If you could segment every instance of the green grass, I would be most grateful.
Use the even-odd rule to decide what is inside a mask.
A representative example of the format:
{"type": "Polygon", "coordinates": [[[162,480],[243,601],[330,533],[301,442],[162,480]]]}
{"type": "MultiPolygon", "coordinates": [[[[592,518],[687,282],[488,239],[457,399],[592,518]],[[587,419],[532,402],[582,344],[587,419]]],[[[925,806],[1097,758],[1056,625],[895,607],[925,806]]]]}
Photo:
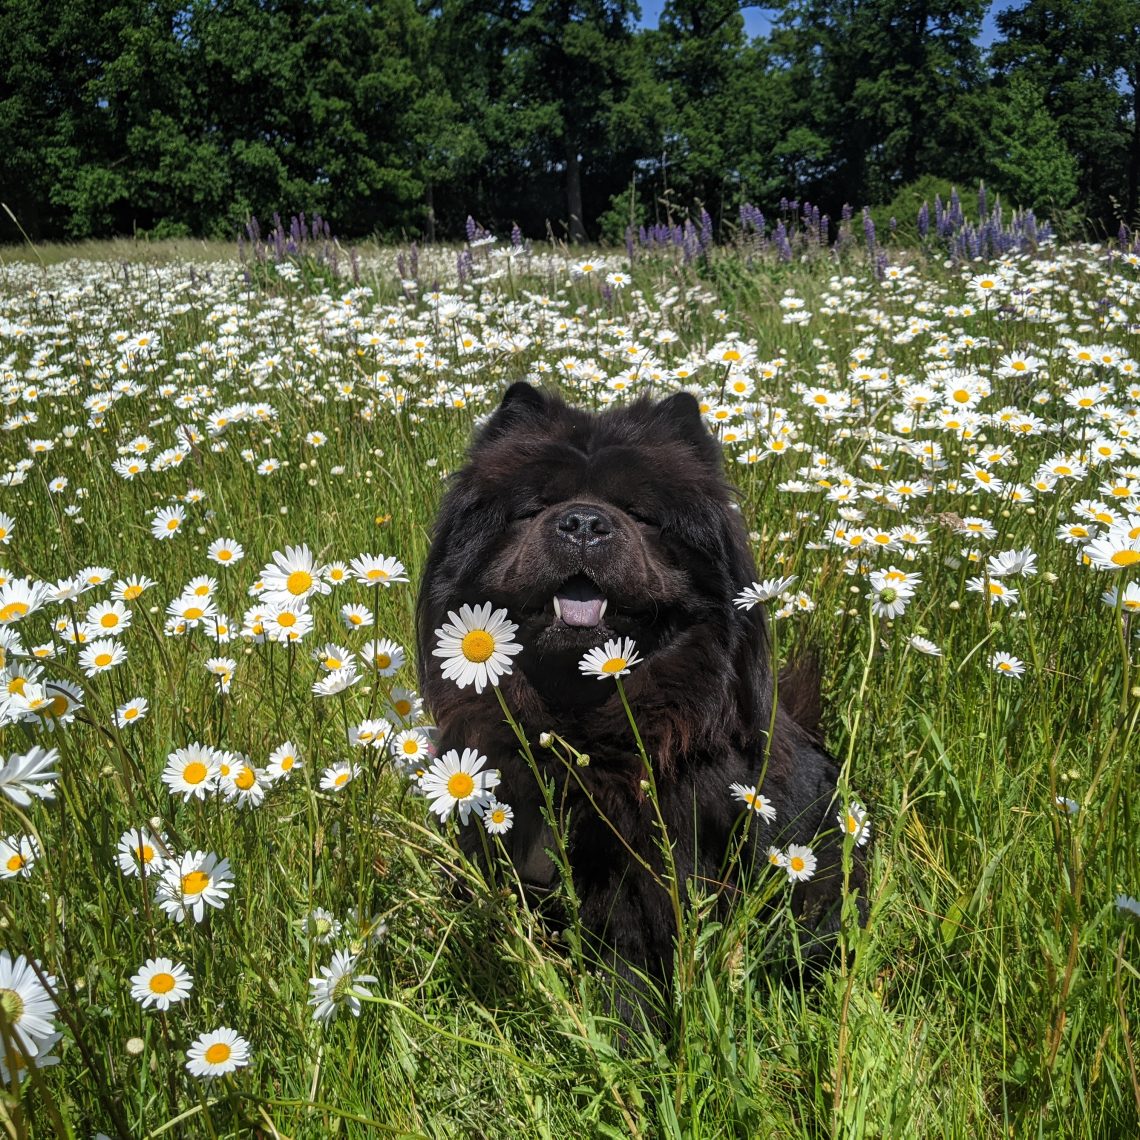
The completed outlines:
{"type": "MultiPolygon", "coordinates": [[[[1,834],[37,834],[43,850],[29,877],[0,881],[0,947],[40,960],[58,980],[59,1063],[11,1087],[0,1111],[9,1135],[354,1136],[1129,1137],[1138,1129],[1139,925],[1113,899],[1140,893],[1136,636],[1099,595],[1138,573],[1095,571],[1054,534],[1105,481],[1135,470],[1140,395],[1122,373],[1074,364],[1062,338],[1140,358],[1140,338],[1122,321],[1103,324],[1102,296],[1133,307],[1137,272],[1089,247],[1055,251],[1051,263],[1011,262],[1012,281],[1056,308],[1037,317],[1010,293],[1000,316],[976,300],[963,275],[921,261],[903,284],[880,286],[864,262],[748,266],[728,251],[703,272],[663,259],[637,263],[632,287],[609,296],[558,252],[504,267],[481,256],[475,285],[454,285],[454,251],[422,255],[419,295],[401,290],[392,250],[366,253],[359,292],[304,264],[295,283],[266,272],[251,292],[233,261],[117,246],[6,260],[0,271],[0,347],[7,403],[0,471],[31,458],[24,482],[0,489],[0,509],[16,521],[1,560],[11,575],[54,582],[92,565],[154,578],[123,637],[127,662],[91,679],[50,625],[108,596],[109,584],[12,625],[26,648],[55,642],[45,675],[82,685],[85,705],[73,724],[0,726],[0,755],[41,745],[60,749],[58,798],[23,808],[0,795],[1,834]],[[785,360],[755,398],[794,425],[794,447],[749,466],[731,461],[749,445],[725,445],[762,577],[794,573],[815,605],[774,622],[782,656],[811,644],[824,664],[827,737],[874,820],[867,926],[845,931],[844,961],[807,992],[770,977],[763,965],[771,931],[754,898],[721,929],[700,913],[687,916],[680,952],[690,986],[671,996],[675,1033],[619,1047],[597,983],[508,890],[481,881],[380,751],[351,752],[345,728],[384,711],[393,684],[414,687],[414,670],[364,680],[339,697],[314,697],[314,648],[386,635],[411,650],[415,586],[445,474],[460,465],[473,422],[515,378],[562,379],[579,402],[611,397],[605,385],[559,366],[570,355],[616,377],[637,342],[654,352],[629,391],[668,392],[667,369],[701,360],[731,331],[754,343],[758,361],[785,360]],[[322,563],[373,551],[401,558],[413,582],[377,592],[349,583],[314,601],[315,630],[295,647],[162,634],[165,608],[197,574],[218,578],[217,603],[239,629],[250,587],[274,552],[304,542],[322,563]],[[156,907],[153,888],[117,870],[118,836],[155,818],[177,852],[206,849],[232,861],[235,885],[225,906],[200,923],[174,923],[156,907]],[[159,780],[169,752],[194,740],[248,755],[257,766],[286,738],[299,747],[305,767],[248,812],[218,798],[184,804],[159,780]],[[942,332],[956,345],[954,364],[988,381],[982,415],[1013,405],[1038,414],[1048,431],[1018,436],[987,422],[969,432],[900,421],[900,377],[922,380],[942,332]],[[1119,457],[1026,502],[966,490],[977,449],[1009,444],[1001,478],[1025,484],[1051,455],[1082,453],[1097,434],[1119,440],[1119,457]],[[821,482],[851,487],[865,526],[922,525],[931,540],[915,557],[826,543],[825,528],[842,516],[821,482]],[[325,1029],[312,1020],[308,984],[337,947],[359,950],[360,971],[377,976],[358,1019],[344,1011],[325,1029]],[[211,1084],[186,1073],[184,1052],[195,1036],[226,1024],[250,1041],[251,1065],[211,1084]],[[190,999],[161,1014],[132,1000],[129,979],[149,956],[184,962],[195,979],[190,999]],[[1037,576],[1005,579],[1022,597],[1009,609],[966,588],[991,553],[1029,546],[1037,553],[1037,576]],[[857,492],[922,473],[899,439],[937,440],[945,458],[929,496],[898,506],[857,492]],[[907,612],[892,622],[871,617],[864,570],[894,564],[923,575],[907,612]],[[180,424],[196,429],[182,464],[125,481],[110,468],[120,449],[141,434],[154,442],[147,459],[174,445],[180,424]],[[1065,391],[1101,380],[1117,413],[1110,421],[1065,406],[1065,391]],[[815,384],[857,398],[836,422],[821,422],[801,396],[815,384]],[[152,510],[201,491],[170,542],[151,537],[152,510]],[[883,394],[848,378],[848,356],[862,344],[890,378],[883,394]],[[1001,356],[1027,350],[1047,362],[1033,382],[1000,375],[1001,356]],[[339,793],[319,789],[323,768],[352,757],[364,770],[339,793]],[[338,940],[322,945],[305,923],[318,906],[347,923],[338,940]],[[139,384],[91,421],[83,400],[127,378],[139,384]],[[244,561],[219,568],[204,551],[220,535],[244,544],[244,561]],[[229,405],[263,403],[272,411],[240,416],[215,438],[208,419],[229,405]],[[137,727],[115,728],[114,708],[140,694],[151,708],[137,727]],[[347,633],[338,616],[346,601],[372,608],[376,626],[347,633]],[[148,351],[127,358],[113,344],[113,332],[158,334],[148,351]],[[202,666],[214,654],[238,662],[227,695],[202,666]],[[784,324],[780,300],[790,289],[813,315],[805,325],[784,324]],[[988,664],[995,649],[1025,661],[1024,678],[1000,677],[988,664]],[[357,346],[356,333],[375,329],[405,337],[403,345],[357,346]],[[955,519],[987,517],[996,537],[963,535],[955,519]],[[386,924],[378,940],[347,920],[357,910],[386,924]],[[907,648],[914,633],[941,646],[938,659],[907,648]],[[450,296],[439,315],[428,294],[436,283],[450,296]],[[1058,794],[1081,805],[1072,817],[1055,809],[1058,794]],[[28,440],[55,440],[54,450],[30,455],[28,440]],[[270,456],[283,464],[272,476],[255,471],[270,456]],[[465,355],[463,331],[487,348],[465,355]]],[[[716,404],[732,372],[717,357],[686,383],[716,404]]],[[[8,656],[7,687],[28,659],[8,656]]]]}

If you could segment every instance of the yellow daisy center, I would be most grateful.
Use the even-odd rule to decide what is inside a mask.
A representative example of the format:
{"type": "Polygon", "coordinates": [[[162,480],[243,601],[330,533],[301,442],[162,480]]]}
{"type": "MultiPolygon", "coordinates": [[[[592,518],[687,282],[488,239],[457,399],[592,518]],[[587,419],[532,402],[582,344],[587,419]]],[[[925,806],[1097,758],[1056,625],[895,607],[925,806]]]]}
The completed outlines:
{"type": "Polygon", "coordinates": [[[125,600],[133,600],[140,596],[143,591],[143,587],[136,585],[130,585],[123,592],[123,596],[125,600]]]}
{"type": "Polygon", "coordinates": [[[803,871],[806,865],[804,859],[799,856],[792,856],[789,860],[789,865],[792,870],[798,873],[803,871]]]}
{"type": "Polygon", "coordinates": [[[242,769],[235,780],[235,785],[242,790],[247,790],[253,787],[256,781],[254,770],[247,766],[242,769]]]}
{"type": "Polygon", "coordinates": [[[29,608],[27,604],[19,601],[14,601],[9,603],[0,609],[0,622],[8,622],[18,617],[21,617],[27,614],[29,608]]]}
{"type": "Polygon", "coordinates": [[[450,795],[457,800],[462,800],[471,795],[475,787],[475,783],[471,775],[466,772],[460,771],[450,776],[447,782],[447,790],[450,795]]]}
{"type": "Polygon", "coordinates": [[[1113,564],[1121,567],[1134,565],[1140,561],[1140,551],[1130,550],[1122,550],[1113,553],[1110,559],[1113,564]]]}
{"type": "Polygon", "coordinates": [[[296,622],[296,615],[286,610],[277,616],[278,624],[284,627],[292,627],[296,622]]]}
{"type": "Polygon", "coordinates": [[[152,976],[148,984],[150,989],[153,993],[160,994],[170,993],[175,987],[176,981],[173,975],[163,971],[152,976]]]}
{"type": "Polygon", "coordinates": [[[185,620],[198,620],[204,616],[204,610],[200,607],[196,606],[192,606],[184,610],[183,616],[185,620]]]}
{"type": "Polygon", "coordinates": [[[495,648],[494,638],[485,630],[472,630],[463,637],[461,645],[461,651],[467,660],[477,663],[483,663],[491,657],[495,648]]]}
{"type": "Polygon", "coordinates": [[[177,529],[180,524],[180,520],[176,517],[168,520],[166,524],[166,529],[169,531],[173,531],[177,529]]]}
{"type": "Polygon", "coordinates": [[[349,772],[341,772],[335,777],[334,786],[338,788],[344,786],[349,780],[349,772]]]}
{"type": "Polygon", "coordinates": [[[231,560],[233,556],[233,552],[229,549],[223,548],[216,553],[216,558],[220,561],[226,561],[231,560]]]}
{"type": "Polygon", "coordinates": [[[196,895],[202,893],[210,883],[209,875],[200,870],[196,870],[182,876],[182,891],[184,895],[196,895]]]}
{"type": "Polygon", "coordinates": [[[108,652],[101,652],[94,659],[94,664],[99,667],[104,667],[109,666],[112,660],[112,654],[108,652]]]}
{"type": "Polygon", "coordinates": [[[628,663],[626,658],[620,657],[613,657],[604,662],[601,667],[602,672],[609,674],[615,674],[620,672],[626,668],[628,663]]]}
{"type": "Polygon", "coordinates": [[[378,568],[373,568],[368,571],[366,576],[369,580],[376,581],[387,579],[390,575],[385,571],[378,568]]]}
{"type": "Polygon", "coordinates": [[[314,580],[311,574],[304,570],[298,570],[291,573],[286,580],[286,587],[289,592],[296,596],[302,595],[312,588],[314,580]]]}
{"type": "Polygon", "coordinates": [[[193,761],[185,767],[183,774],[183,779],[187,784],[196,785],[206,779],[208,772],[207,766],[199,761],[193,761]]]}
{"type": "Polygon", "coordinates": [[[217,1065],[228,1061],[232,1053],[232,1049],[228,1044],[221,1042],[216,1042],[207,1049],[204,1055],[204,1059],[210,1064],[217,1065]]]}
{"type": "Polygon", "coordinates": [[[402,717],[408,716],[412,710],[412,706],[411,702],[405,699],[401,699],[393,702],[393,707],[398,714],[402,717]]]}
{"type": "Polygon", "coordinates": [[[117,614],[110,612],[102,616],[100,623],[103,627],[108,629],[113,628],[119,624],[119,618],[117,614]]]}
{"type": "Polygon", "coordinates": [[[8,860],[6,865],[9,872],[16,872],[22,869],[25,864],[24,857],[18,853],[11,856],[8,860]]]}
{"type": "Polygon", "coordinates": [[[130,707],[124,711],[123,716],[124,720],[131,720],[137,718],[139,714],[139,709],[136,707],[130,707]]]}
{"type": "Polygon", "coordinates": [[[417,754],[419,750],[419,743],[414,739],[409,739],[403,742],[402,749],[406,755],[412,756],[417,754]]]}
{"type": "Polygon", "coordinates": [[[387,669],[391,664],[391,658],[389,655],[382,653],[378,653],[374,655],[374,664],[377,669],[387,669]]]}

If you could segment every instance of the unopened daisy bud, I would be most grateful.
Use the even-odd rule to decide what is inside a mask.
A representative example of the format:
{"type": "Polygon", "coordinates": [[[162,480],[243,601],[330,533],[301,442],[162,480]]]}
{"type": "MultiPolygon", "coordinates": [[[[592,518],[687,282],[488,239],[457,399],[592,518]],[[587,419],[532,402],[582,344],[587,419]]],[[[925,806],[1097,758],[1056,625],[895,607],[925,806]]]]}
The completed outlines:
{"type": "Polygon", "coordinates": [[[142,1038],[136,1037],[132,1037],[127,1040],[125,1044],[125,1049],[128,1055],[133,1056],[141,1055],[145,1048],[145,1044],[142,1038]]]}
{"type": "Polygon", "coordinates": [[[590,755],[587,753],[579,753],[576,760],[577,766],[581,767],[585,767],[589,766],[591,759],[590,755]]]}
{"type": "Polygon", "coordinates": [[[649,792],[650,788],[650,784],[648,780],[644,780],[639,781],[639,785],[640,789],[644,792],[649,792]]]}
{"type": "Polygon", "coordinates": [[[538,742],[541,748],[550,748],[553,743],[553,735],[549,732],[544,732],[539,735],[538,742]]]}

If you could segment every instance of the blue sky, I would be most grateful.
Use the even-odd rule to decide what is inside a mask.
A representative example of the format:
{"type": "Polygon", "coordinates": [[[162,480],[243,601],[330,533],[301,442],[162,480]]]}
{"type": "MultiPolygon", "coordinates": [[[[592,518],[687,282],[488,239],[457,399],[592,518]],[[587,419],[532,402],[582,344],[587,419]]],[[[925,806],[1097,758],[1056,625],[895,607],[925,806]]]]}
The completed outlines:
{"type": "MultiPolygon", "coordinates": [[[[759,6],[747,6],[742,9],[747,33],[753,37],[767,34],[772,22],[771,17],[776,10],[759,6]]],[[[1017,6],[1016,0],[995,0],[986,16],[978,42],[983,46],[991,44],[998,34],[994,18],[996,13],[1008,8],[1017,6]]],[[[664,0],[640,0],[642,13],[641,26],[656,27],[664,4],[664,0]]]]}

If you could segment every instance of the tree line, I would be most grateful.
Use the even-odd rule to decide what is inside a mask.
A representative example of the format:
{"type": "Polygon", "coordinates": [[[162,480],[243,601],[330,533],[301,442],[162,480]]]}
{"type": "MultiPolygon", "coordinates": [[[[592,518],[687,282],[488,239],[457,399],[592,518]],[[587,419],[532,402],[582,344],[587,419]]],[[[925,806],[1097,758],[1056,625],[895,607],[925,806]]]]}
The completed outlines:
{"type": "MultiPolygon", "coordinates": [[[[748,201],[767,209],[782,197],[809,200],[836,217],[844,203],[916,206],[936,188],[984,182],[1010,205],[1031,207],[1061,223],[1104,231],[1136,223],[1140,185],[1140,0],[1028,0],[997,15],[998,37],[987,51],[977,43],[988,0],[787,0],[773,5],[771,33],[749,38],[736,0],[668,0],[657,28],[641,28],[631,0],[0,0],[0,197],[32,238],[82,238],[134,233],[232,237],[250,217],[305,210],[326,216],[339,236],[388,235],[461,239],[468,215],[499,232],[618,240],[627,227],[671,223],[701,208],[717,227],[748,201]]],[[[12,241],[18,232],[5,215],[0,237],[12,241]]]]}

